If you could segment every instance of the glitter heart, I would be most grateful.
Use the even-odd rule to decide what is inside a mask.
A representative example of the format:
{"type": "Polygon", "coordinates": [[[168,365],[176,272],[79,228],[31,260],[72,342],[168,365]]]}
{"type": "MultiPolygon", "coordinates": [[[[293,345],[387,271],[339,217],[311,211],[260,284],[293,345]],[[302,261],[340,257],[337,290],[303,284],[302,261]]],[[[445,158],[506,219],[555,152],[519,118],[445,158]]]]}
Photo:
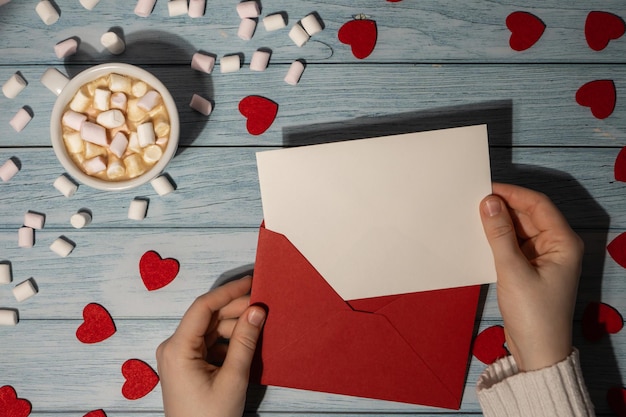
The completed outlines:
{"type": "Polygon", "coordinates": [[[507,27],[511,32],[509,43],[510,47],[516,51],[523,51],[528,49],[534,45],[541,37],[545,31],[546,25],[539,18],[532,14],[527,12],[517,11],[508,15],[505,22],[507,27]]]}
{"type": "Polygon", "coordinates": [[[474,356],[482,362],[489,365],[493,363],[499,359],[508,355],[508,352],[504,345],[506,343],[504,330],[502,326],[492,326],[482,331],[476,338],[474,342],[472,352],[474,356]]]}
{"type": "Polygon", "coordinates": [[[354,56],[359,59],[363,59],[369,56],[374,50],[377,40],[377,29],[376,22],[372,20],[360,18],[349,21],[343,24],[339,30],[338,35],[339,41],[350,46],[354,56]]]}
{"type": "Polygon", "coordinates": [[[615,40],[623,36],[626,31],[626,26],[623,19],[620,17],[611,13],[600,11],[593,11],[588,14],[585,24],[585,28],[584,31],[587,42],[590,48],[596,51],[600,51],[607,47],[607,46],[611,40],[615,40]]]}
{"type": "Polygon", "coordinates": [[[102,306],[96,303],[90,303],[84,307],[83,312],[84,321],[78,328],[76,332],[77,339],[83,343],[89,344],[98,343],[105,340],[110,337],[117,331],[113,320],[108,311],[102,306]]]}
{"type": "Polygon", "coordinates": [[[122,394],[126,399],[133,400],[139,399],[145,396],[153,390],[159,382],[159,378],[156,372],[146,363],[138,359],[128,359],[122,366],[121,371],[126,380],[122,387],[122,394]]]}
{"type": "Polygon", "coordinates": [[[247,120],[246,127],[249,133],[253,135],[259,135],[265,132],[273,123],[277,115],[278,109],[278,104],[264,97],[251,95],[241,100],[238,107],[240,112],[247,120]]]}
{"type": "Polygon", "coordinates": [[[156,251],[147,251],[142,256],[139,263],[139,267],[140,275],[146,288],[150,291],[153,291],[164,287],[173,281],[176,277],[179,271],[180,266],[178,260],[171,258],[167,258],[163,259],[156,251]]]}

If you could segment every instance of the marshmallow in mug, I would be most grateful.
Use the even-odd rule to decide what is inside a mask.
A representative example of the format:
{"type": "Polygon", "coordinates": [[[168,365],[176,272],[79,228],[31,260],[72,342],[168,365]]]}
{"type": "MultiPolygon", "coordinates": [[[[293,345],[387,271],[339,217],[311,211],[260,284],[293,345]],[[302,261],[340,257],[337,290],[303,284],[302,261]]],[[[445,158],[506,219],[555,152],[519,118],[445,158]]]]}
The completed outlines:
{"type": "Polygon", "coordinates": [[[118,181],[132,179],[142,174],[152,167],[162,156],[169,140],[170,128],[170,119],[160,94],[143,81],[132,77],[111,73],[88,83],[81,87],[70,101],[61,120],[65,146],[73,162],[84,172],[97,178],[109,181],[118,181]]]}

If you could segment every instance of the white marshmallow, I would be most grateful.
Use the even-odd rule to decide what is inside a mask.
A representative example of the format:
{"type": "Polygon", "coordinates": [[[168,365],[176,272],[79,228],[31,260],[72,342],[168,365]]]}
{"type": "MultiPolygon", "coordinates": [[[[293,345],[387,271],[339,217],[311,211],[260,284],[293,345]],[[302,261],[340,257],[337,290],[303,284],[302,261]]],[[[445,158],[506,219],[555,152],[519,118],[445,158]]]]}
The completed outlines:
{"type": "Polygon", "coordinates": [[[215,63],[215,57],[204,54],[197,52],[192,57],[191,66],[194,70],[206,73],[210,75],[213,70],[215,63]]]}
{"type": "Polygon", "coordinates": [[[0,326],[15,326],[18,322],[18,314],[16,310],[4,309],[0,309],[0,326]]]}
{"type": "Polygon", "coordinates": [[[141,152],[141,148],[139,144],[138,134],[134,131],[132,131],[129,136],[128,141],[128,149],[129,149],[134,152],[141,152]]]}
{"type": "Polygon", "coordinates": [[[190,104],[191,108],[206,116],[208,116],[212,111],[212,103],[208,100],[204,98],[197,94],[193,94],[190,104]]]}
{"type": "Polygon", "coordinates": [[[156,0],[138,0],[138,1],[134,10],[134,13],[138,16],[143,17],[147,17],[151,14],[153,9],[156,2],[156,0]]]}
{"type": "Polygon", "coordinates": [[[138,100],[137,105],[140,108],[146,111],[151,111],[154,107],[160,103],[161,97],[158,92],[154,90],[150,90],[138,100]]]}
{"type": "Polygon", "coordinates": [[[255,1],[245,1],[237,4],[236,8],[238,14],[241,19],[250,18],[255,18],[260,15],[260,11],[259,4],[255,1]]]}
{"type": "Polygon", "coordinates": [[[48,68],[44,73],[40,79],[41,83],[45,86],[56,95],[58,96],[62,90],[69,81],[69,79],[55,68],[48,68]]]}
{"type": "Polygon", "coordinates": [[[189,3],[188,9],[188,13],[189,17],[194,18],[202,17],[203,16],[205,12],[206,0],[190,0],[189,3]]]}
{"type": "Polygon", "coordinates": [[[315,14],[311,13],[304,17],[300,22],[300,23],[309,36],[312,36],[322,31],[323,30],[322,26],[320,22],[315,14]]]}
{"type": "Polygon", "coordinates": [[[161,196],[165,196],[175,190],[174,186],[167,176],[168,175],[161,175],[151,180],[151,184],[156,192],[161,196]]]}
{"type": "Polygon", "coordinates": [[[130,93],[132,89],[132,84],[131,79],[125,76],[118,74],[111,74],[109,77],[109,87],[112,92],[119,92],[130,93]]]}
{"type": "Polygon", "coordinates": [[[66,238],[62,236],[53,241],[54,242],[50,245],[50,249],[58,255],[62,257],[66,257],[73,251],[75,247],[74,243],[73,243],[66,238]]]}
{"type": "Polygon", "coordinates": [[[286,26],[286,22],[284,17],[282,13],[277,13],[264,17],[262,21],[266,31],[273,31],[278,30],[286,26]]]}
{"type": "Polygon", "coordinates": [[[26,81],[20,74],[16,72],[3,84],[2,89],[3,94],[8,98],[11,99],[15,98],[27,85],[26,81]]]}
{"type": "Polygon", "coordinates": [[[12,282],[12,271],[11,264],[7,262],[0,262],[0,285],[4,284],[8,284],[12,282]]]}
{"type": "Polygon", "coordinates": [[[84,151],[86,142],[82,140],[79,130],[74,132],[64,132],[63,137],[65,145],[68,151],[73,154],[81,153],[84,151]]]}
{"type": "Polygon", "coordinates": [[[132,84],[131,90],[131,94],[136,97],[142,97],[146,94],[148,90],[148,86],[145,82],[141,81],[137,81],[132,84]]]}
{"type": "Polygon", "coordinates": [[[97,116],[96,120],[98,124],[108,129],[112,129],[117,128],[125,124],[126,122],[124,115],[121,111],[117,109],[112,110],[104,111],[97,116]]]}
{"type": "Polygon", "coordinates": [[[289,36],[292,40],[298,47],[302,47],[309,39],[310,37],[303,27],[299,24],[295,24],[289,32],[289,36]]]}
{"type": "Polygon", "coordinates": [[[83,123],[87,120],[87,116],[81,113],[76,112],[72,110],[67,110],[64,114],[62,118],[62,124],[76,131],[80,131],[83,123]]]}
{"type": "Polygon", "coordinates": [[[121,158],[125,152],[129,142],[127,138],[123,132],[117,132],[113,138],[109,146],[109,150],[115,155],[119,158],[121,158]]]}
{"type": "Polygon", "coordinates": [[[80,229],[89,225],[92,221],[92,217],[90,213],[86,211],[81,210],[71,216],[70,221],[71,225],[75,228],[80,229]]]}
{"type": "Polygon", "coordinates": [[[125,167],[121,161],[113,158],[109,158],[109,163],[107,167],[107,174],[108,178],[113,179],[119,178],[124,175],[126,171],[125,167]]]}
{"type": "Polygon", "coordinates": [[[74,195],[78,188],[78,185],[65,175],[61,175],[54,181],[53,186],[66,197],[70,197],[74,195]]]}
{"type": "Polygon", "coordinates": [[[137,135],[140,147],[143,148],[147,146],[155,143],[156,139],[154,128],[152,122],[147,122],[137,126],[137,135]]]}
{"type": "Polygon", "coordinates": [[[144,199],[136,198],[131,201],[129,207],[128,214],[128,218],[132,220],[143,220],[146,216],[148,205],[148,201],[144,199]]]}
{"type": "Polygon", "coordinates": [[[35,284],[33,278],[24,281],[14,287],[13,292],[15,299],[19,302],[25,301],[27,299],[33,296],[38,292],[35,284]]]}
{"type": "Polygon", "coordinates": [[[248,40],[252,39],[254,32],[256,28],[256,21],[252,19],[248,18],[243,18],[245,19],[241,19],[240,24],[238,30],[238,37],[243,40],[248,40]]]}
{"type": "Polygon", "coordinates": [[[111,54],[118,55],[124,52],[126,46],[125,45],[124,40],[120,37],[113,31],[110,31],[103,34],[100,39],[101,43],[111,54]]]}
{"type": "Polygon", "coordinates": [[[80,4],[86,9],[89,10],[93,10],[100,0],[80,0],[80,4]]]}
{"type": "Polygon", "coordinates": [[[83,123],[80,130],[82,139],[89,142],[102,146],[106,146],[108,145],[106,129],[104,127],[94,123],[88,121],[83,123]]]}
{"type": "Polygon", "coordinates": [[[241,67],[241,61],[239,55],[235,54],[236,55],[231,55],[223,56],[220,60],[220,73],[229,73],[239,71],[241,67]]]}
{"type": "Polygon", "coordinates": [[[43,22],[47,25],[51,25],[57,22],[59,18],[59,14],[53,5],[47,0],[42,0],[37,4],[35,9],[37,13],[43,22]]]}
{"type": "Polygon", "coordinates": [[[82,165],[85,170],[87,174],[95,174],[104,171],[107,167],[105,160],[102,156],[98,156],[84,161],[82,165]]]}
{"type": "Polygon", "coordinates": [[[293,85],[297,85],[304,71],[305,67],[304,63],[298,60],[296,60],[291,64],[289,69],[284,79],[287,84],[293,85]]]}
{"type": "Polygon", "coordinates": [[[55,54],[57,58],[62,59],[75,54],[78,48],[78,41],[74,38],[70,38],[55,44],[54,48],[55,54]]]}
{"type": "Polygon", "coordinates": [[[90,96],[86,94],[82,89],[77,91],[69,105],[70,109],[79,113],[87,111],[91,105],[92,100],[90,96]]]}
{"type": "Polygon", "coordinates": [[[169,1],[168,2],[168,12],[170,17],[173,17],[182,15],[187,14],[188,10],[187,0],[171,0],[169,1]]]}
{"type": "Polygon", "coordinates": [[[93,100],[94,108],[98,110],[105,111],[109,110],[110,106],[111,91],[107,89],[97,88],[94,92],[93,100]]]}
{"type": "Polygon", "coordinates": [[[29,227],[33,229],[43,229],[45,221],[45,216],[40,213],[29,211],[24,215],[24,226],[29,227]]]}
{"type": "Polygon", "coordinates": [[[255,71],[265,71],[268,65],[271,54],[268,51],[258,50],[253,53],[250,63],[250,70],[255,71]]]}
{"type": "Polygon", "coordinates": [[[112,93],[110,101],[111,107],[119,109],[123,111],[126,111],[127,103],[127,96],[122,92],[117,92],[113,94],[112,93]]]}
{"type": "Polygon", "coordinates": [[[143,164],[143,160],[140,155],[135,153],[130,155],[123,159],[127,174],[128,178],[134,178],[144,173],[146,169],[143,164]]]}
{"type": "Polygon", "coordinates": [[[32,118],[31,114],[24,108],[21,108],[13,117],[9,122],[9,123],[13,128],[16,132],[21,132],[31,120],[32,118]]]}
{"type": "Polygon", "coordinates": [[[30,248],[34,246],[34,229],[24,226],[18,229],[18,247],[23,248],[30,248]]]}
{"type": "Polygon", "coordinates": [[[13,159],[8,159],[0,168],[0,178],[3,182],[7,182],[12,178],[19,172],[19,168],[13,159]]]}
{"type": "Polygon", "coordinates": [[[158,145],[154,144],[146,147],[143,152],[143,160],[148,164],[153,164],[161,158],[163,154],[163,149],[158,145]]]}

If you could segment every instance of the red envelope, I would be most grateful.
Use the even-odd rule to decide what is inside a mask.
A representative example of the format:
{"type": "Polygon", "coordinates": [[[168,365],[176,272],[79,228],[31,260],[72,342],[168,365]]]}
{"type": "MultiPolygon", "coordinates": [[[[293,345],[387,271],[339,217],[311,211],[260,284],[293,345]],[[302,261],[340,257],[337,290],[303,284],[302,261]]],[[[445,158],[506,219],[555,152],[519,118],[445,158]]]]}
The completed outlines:
{"type": "MultiPolygon", "coordinates": [[[[345,302],[285,236],[271,231],[262,226],[260,230],[253,282],[251,302],[267,306],[268,315],[256,353],[251,376],[252,381],[263,384],[455,409],[459,409],[464,388],[480,290],[480,286],[475,286],[371,298],[345,302]]],[[[416,266],[416,278],[420,274],[416,266]]]]}

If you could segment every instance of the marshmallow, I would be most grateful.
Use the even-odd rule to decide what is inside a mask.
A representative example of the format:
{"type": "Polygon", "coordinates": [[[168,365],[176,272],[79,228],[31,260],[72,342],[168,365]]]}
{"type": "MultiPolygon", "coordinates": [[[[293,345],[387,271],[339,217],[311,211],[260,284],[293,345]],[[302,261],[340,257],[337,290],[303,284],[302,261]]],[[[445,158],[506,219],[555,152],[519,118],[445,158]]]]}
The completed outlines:
{"type": "Polygon", "coordinates": [[[322,31],[323,29],[321,24],[317,17],[313,12],[304,17],[300,22],[300,23],[309,36],[312,36],[322,31]]]}
{"type": "Polygon", "coordinates": [[[254,52],[250,62],[250,69],[253,71],[265,71],[268,65],[270,57],[270,52],[263,50],[258,50],[254,52]]]}
{"type": "Polygon", "coordinates": [[[145,82],[141,81],[136,81],[138,82],[133,83],[131,88],[131,92],[133,96],[138,97],[142,97],[146,94],[148,90],[148,86],[145,82]]]}
{"type": "Polygon", "coordinates": [[[93,10],[100,0],[80,0],[80,4],[86,9],[89,10],[93,10]]]}
{"type": "Polygon", "coordinates": [[[24,215],[24,226],[29,227],[33,229],[43,229],[45,221],[45,216],[40,213],[29,211],[24,215]]]}
{"type": "Polygon", "coordinates": [[[107,152],[104,146],[97,145],[90,142],[84,141],[84,154],[81,159],[79,155],[79,162],[82,163],[85,159],[89,159],[94,158],[98,156],[106,156],[107,152]]]}
{"type": "Polygon", "coordinates": [[[112,92],[119,92],[130,93],[132,89],[132,83],[131,79],[125,76],[117,74],[111,74],[109,77],[109,87],[112,92]]]}
{"type": "Polygon", "coordinates": [[[102,156],[98,156],[84,161],[82,165],[87,174],[95,174],[104,171],[107,167],[105,160],[102,156]]]}
{"type": "Polygon", "coordinates": [[[113,94],[112,93],[110,101],[111,107],[119,109],[123,111],[125,111],[127,106],[127,96],[122,92],[117,92],[113,94]]]}
{"type": "Polygon", "coordinates": [[[26,81],[20,74],[16,72],[3,84],[2,89],[3,94],[8,98],[11,99],[15,98],[27,85],[26,81]]]}
{"type": "Polygon", "coordinates": [[[43,22],[47,25],[51,25],[57,22],[59,18],[59,14],[53,5],[47,0],[42,0],[37,4],[35,9],[37,13],[43,22]]]}
{"type": "Polygon", "coordinates": [[[137,135],[140,148],[144,148],[147,146],[155,143],[156,139],[154,128],[152,122],[147,122],[137,126],[137,135]]]}
{"type": "Polygon", "coordinates": [[[69,105],[70,109],[79,113],[87,111],[91,104],[91,99],[81,88],[75,95],[69,105]]]}
{"type": "Polygon", "coordinates": [[[70,38],[55,44],[54,48],[55,54],[57,58],[62,59],[72,55],[76,53],[78,48],[78,41],[74,38],[70,38]]]}
{"type": "Polygon", "coordinates": [[[111,53],[115,55],[118,55],[124,52],[125,48],[124,40],[120,37],[113,31],[109,31],[102,35],[100,40],[102,45],[111,53]]]}
{"type": "Polygon", "coordinates": [[[189,3],[188,9],[188,13],[189,17],[194,18],[202,17],[204,14],[205,10],[206,0],[190,0],[189,3]]]}
{"type": "Polygon", "coordinates": [[[220,60],[220,73],[226,73],[235,72],[241,69],[241,65],[240,56],[236,54],[232,55],[223,56],[220,60]]]}
{"type": "Polygon", "coordinates": [[[241,19],[250,18],[255,18],[260,15],[260,11],[259,4],[255,1],[245,1],[240,3],[236,5],[237,13],[241,19]]]}
{"type": "Polygon", "coordinates": [[[299,24],[295,24],[289,32],[289,36],[292,40],[298,47],[302,47],[309,39],[310,37],[303,27],[299,24]]]}
{"type": "Polygon", "coordinates": [[[188,13],[188,9],[187,0],[171,0],[169,1],[168,2],[168,12],[170,17],[178,16],[183,15],[188,13]]]}
{"type": "Polygon", "coordinates": [[[160,94],[156,91],[150,90],[137,102],[137,106],[142,109],[146,111],[151,111],[155,106],[159,104],[161,98],[160,94]]]}
{"type": "Polygon", "coordinates": [[[0,285],[4,284],[8,284],[12,282],[12,273],[11,264],[8,262],[0,262],[0,285]]]}
{"type": "Polygon", "coordinates": [[[109,146],[109,150],[115,155],[119,158],[121,158],[125,152],[129,142],[126,136],[121,132],[117,132],[113,138],[109,146]]]}
{"type": "Polygon", "coordinates": [[[15,299],[19,302],[25,301],[27,299],[35,295],[38,291],[33,279],[34,278],[29,279],[24,281],[14,287],[13,292],[15,299]]]}
{"type": "Polygon", "coordinates": [[[278,30],[285,27],[286,23],[285,18],[282,13],[277,13],[264,17],[262,21],[266,31],[273,31],[278,30]]]}
{"type": "Polygon", "coordinates": [[[117,128],[125,124],[126,122],[124,115],[121,111],[117,109],[105,111],[97,115],[96,120],[98,124],[108,129],[112,129],[117,128]]]}
{"type": "Polygon", "coordinates": [[[8,181],[19,172],[19,167],[11,157],[0,167],[0,178],[4,182],[8,181]]]}
{"type": "Polygon", "coordinates": [[[18,229],[18,247],[23,248],[30,248],[34,246],[34,229],[24,226],[18,229]]]}
{"type": "Polygon", "coordinates": [[[81,127],[80,133],[83,140],[102,146],[106,146],[108,145],[106,129],[102,126],[91,122],[84,122],[81,127]]]}
{"type": "Polygon", "coordinates": [[[32,118],[31,114],[23,107],[16,113],[10,121],[10,124],[16,132],[21,132],[31,120],[32,118]]]}
{"type": "Polygon", "coordinates": [[[190,104],[190,107],[203,115],[208,116],[212,111],[212,103],[208,100],[204,98],[197,94],[193,94],[190,104]]]}
{"type": "Polygon", "coordinates": [[[53,241],[54,242],[50,245],[50,249],[58,255],[62,257],[66,257],[75,249],[75,244],[68,239],[61,235],[60,237],[53,241]]]}
{"type": "Polygon", "coordinates": [[[156,2],[156,0],[138,0],[138,1],[134,10],[134,12],[137,16],[142,17],[147,17],[151,14],[153,9],[156,2]]]}
{"type": "Polygon", "coordinates": [[[4,309],[0,309],[0,326],[15,326],[18,322],[18,314],[16,310],[4,309]]]}
{"type": "Polygon", "coordinates": [[[92,217],[89,211],[81,210],[71,216],[70,221],[71,225],[76,229],[80,229],[89,225],[92,221],[92,217]]]}
{"type": "Polygon", "coordinates": [[[297,85],[304,71],[305,67],[304,62],[297,60],[291,64],[289,69],[284,79],[287,84],[293,85],[297,85]]]}
{"type": "Polygon", "coordinates": [[[132,154],[123,159],[127,174],[129,178],[134,178],[144,173],[146,169],[143,164],[143,160],[139,154],[132,154]]]}
{"type": "Polygon", "coordinates": [[[54,181],[53,186],[66,197],[70,197],[74,195],[78,188],[78,185],[74,182],[66,175],[61,175],[54,181]]]}
{"type": "Polygon", "coordinates": [[[80,131],[83,123],[87,120],[87,116],[81,113],[76,112],[72,110],[67,110],[62,117],[62,124],[76,131],[80,131]]]}
{"type": "Polygon", "coordinates": [[[198,52],[192,56],[191,66],[194,70],[207,73],[207,74],[211,74],[215,64],[215,57],[211,56],[198,52]]]}
{"type": "Polygon", "coordinates": [[[169,179],[167,175],[161,175],[151,180],[151,184],[156,192],[161,196],[165,196],[175,190],[174,186],[169,179]]]}
{"type": "Polygon", "coordinates": [[[111,91],[107,89],[98,88],[94,90],[93,102],[94,108],[98,110],[105,111],[109,110],[110,106],[111,91]]]}
{"type": "Polygon", "coordinates": [[[148,206],[148,202],[146,199],[136,198],[131,201],[129,207],[128,214],[128,218],[132,220],[143,220],[146,216],[148,206]]]}
{"type": "Polygon", "coordinates": [[[165,121],[160,119],[155,121],[154,128],[155,133],[157,137],[166,137],[170,132],[170,124],[165,121]]]}
{"type": "Polygon", "coordinates": [[[238,37],[243,40],[248,40],[252,39],[254,32],[256,28],[256,21],[249,18],[245,18],[241,20],[238,31],[238,37]]]}
{"type": "Polygon", "coordinates": [[[82,139],[78,130],[74,132],[63,132],[63,137],[65,145],[69,153],[75,154],[83,152],[85,148],[85,143],[82,139]]]}
{"type": "Polygon", "coordinates": [[[156,162],[162,157],[163,153],[162,148],[158,145],[154,144],[148,146],[144,148],[143,155],[143,159],[146,163],[150,164],[154,164],[156,162]]]}
{"type": "Polygon", "coordinates": [[[45,85],[48,89],[58,96],[69,80],[66,76],[54,68],[48,68],[44,73],[40,79],[41,83],[45,85]]]}
{"type": "Polygon", "coordinates": [[[12,0],[0,0],[0,6],[2,6],[9,3],[12,0]]]}
{"type": "Polygon", "coordinates": [[[120,160],[113,158],[109,158],[109,163],[107,167],[107,176],[111,179],[115,179],[120,177],[124,175],[126,171],[124,164],[120,160]]]}

